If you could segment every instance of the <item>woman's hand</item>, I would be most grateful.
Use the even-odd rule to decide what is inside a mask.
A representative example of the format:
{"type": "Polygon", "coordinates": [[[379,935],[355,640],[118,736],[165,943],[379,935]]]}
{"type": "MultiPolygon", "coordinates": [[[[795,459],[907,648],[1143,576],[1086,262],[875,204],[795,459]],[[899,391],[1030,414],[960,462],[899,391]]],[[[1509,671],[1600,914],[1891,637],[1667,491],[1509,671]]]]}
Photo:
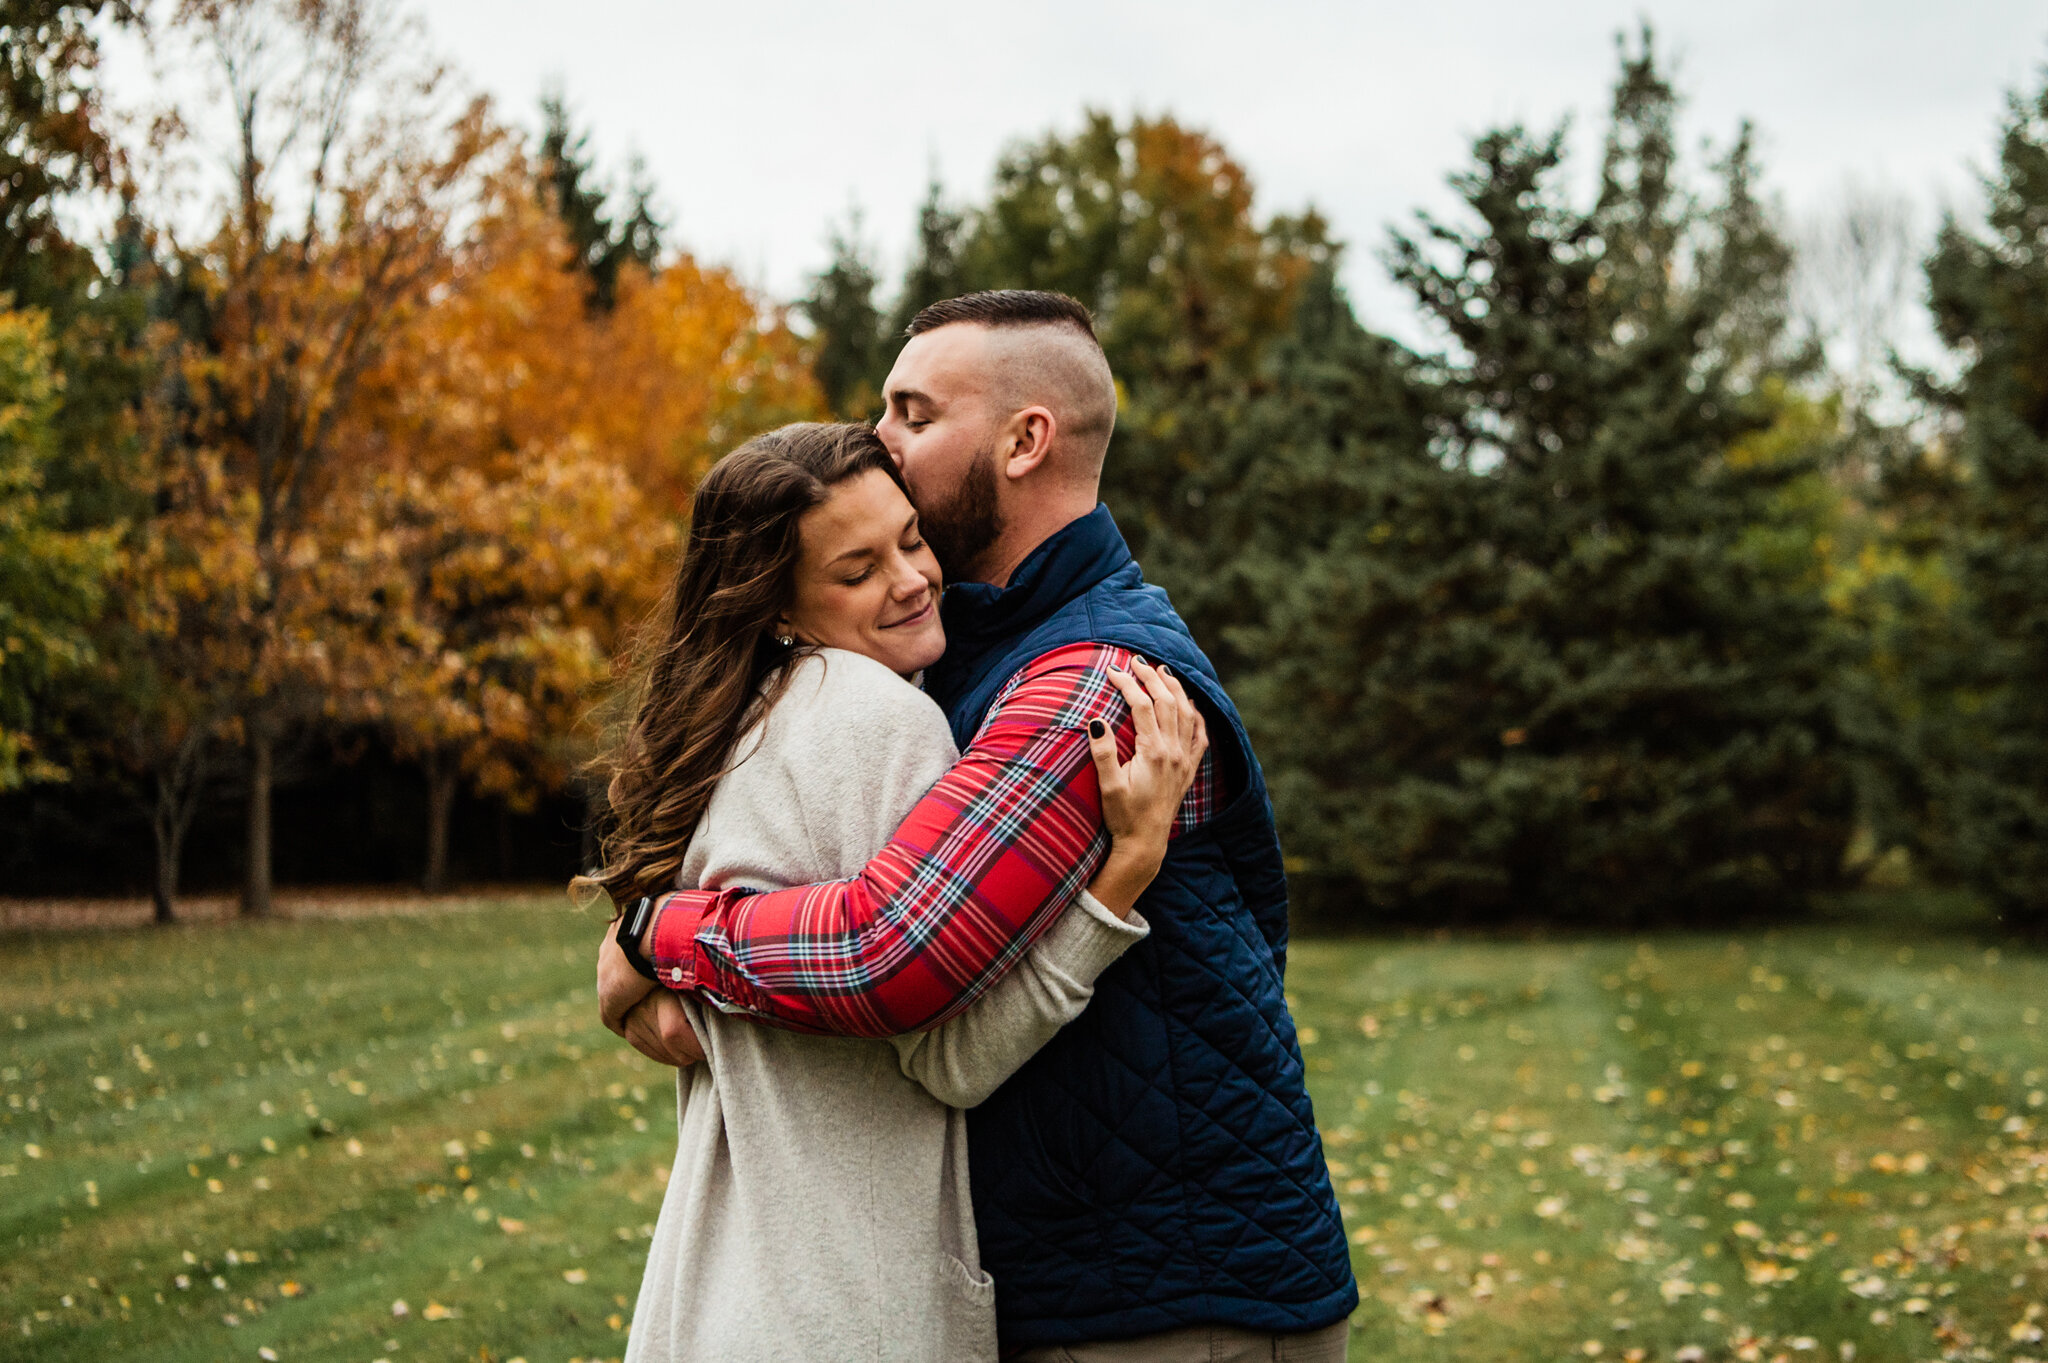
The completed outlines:
{"type": "Polygon", "coordinates": [[[704,1059],[704,1052],[685,1013],[675,995],[667,990],[656,989],[632,1008],[624,1019],[622,1034],[637,1052],[660,1064],[683,1068],[704,1059]]]}
{"type": "Polygon", "coordinates": [[[626,1036],[623,1020],[631,1010],[650,994],[657,991],[657,985],[637,971],[617,943],[615,935],[617,919],[606,927],[601,943],[597,971],[597,990],[601,1019],[607,1028],[622,1037],[626,1036]]]}
{"type": "Polygon", "coordinates": [[[1090,721],[1089,746],[1100,780],[1104,821],[1112,837],[1112,848],[1088,886],[1090,894],[1120,916],[1127,917],[1137,898],[1156,876],[1165,854],[1175,818],[1197,774],[1208,744],[1205,721],[1178,681],[1168,671],[1134,659],[1133,674],[1111,670],[1108,675],[1131,706],[1137,743],[1129,763],[1119,763],[1114,736],[1103,721],[1090,721]]]}
{"type": "Polygon", "coordinates": [[[658,1063],[681,1068],[703,1059],[705,1054],[674,993],[653,983],[635,969],[615,940],[616,918],[607,928],[600,947],[597,980],[601,1017],[606,1026],[643,1055],[658,1063]]]}

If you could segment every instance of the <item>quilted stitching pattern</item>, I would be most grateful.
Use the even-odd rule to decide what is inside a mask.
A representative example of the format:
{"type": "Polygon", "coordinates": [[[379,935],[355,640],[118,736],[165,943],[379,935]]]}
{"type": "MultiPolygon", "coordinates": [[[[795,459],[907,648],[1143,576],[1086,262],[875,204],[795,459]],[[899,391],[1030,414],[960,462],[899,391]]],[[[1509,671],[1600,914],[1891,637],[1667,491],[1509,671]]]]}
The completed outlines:
{"type": "Polygon", "coordinates": [[[1253,1328],[1314,1328],[1349,1311],[1352,1282],[1343,1235],[1304,1088],[1299,1050],[1285,1011],[1271,1006],[1281,992],[1270,952],[1240,910],[1224,916],[1176,894],[1181,903],[1146,902],[1154,934],[1102,977],[1092,1007],[970,1119],[970,1152],[984,1260],[997,1279],[1000,1316],[1010,1343],[1056,1331],[1068,1339],[1087,1337],[1062,1326],[1120,1318],[1141,1306],[1166,1318],[1136,1330],[1235,1318],[1229,1305],[1327,1312],[1323,1319],[1259,1320],[1253,1328]]]}
{"type": "MultiPolygon", "coordinates": [[[[1261,778],[1253,761],[1248,791],[1203,832],[1180,840],[1141,906],[1154,931],[1100,978],[1092,1006],[969,1118],[972,1179],[984,1266],[995,1276],[1004,1347],[1118,1337],[1211,1321],[1267,1330],[1314,1329],[1344,1317],[1358,1301],[1346,1242],[1304,1085],[1302,1058],[1280,985],[1286,939],[1285,882],[1261,778]]],[[[1248,740],[1211,670],[1159,589],[1146,586],[1104,511],[1057,535],[1043,561],[1020,570],[1011,592],[978,598],[1006,628],[948,613],[955,649],[926,679],[958,734],[971,734],[1003,681],[1031,658],[1058,645],[1092,639],[1168,661],[1211,699],[1248,755],[1248,740]]]]}

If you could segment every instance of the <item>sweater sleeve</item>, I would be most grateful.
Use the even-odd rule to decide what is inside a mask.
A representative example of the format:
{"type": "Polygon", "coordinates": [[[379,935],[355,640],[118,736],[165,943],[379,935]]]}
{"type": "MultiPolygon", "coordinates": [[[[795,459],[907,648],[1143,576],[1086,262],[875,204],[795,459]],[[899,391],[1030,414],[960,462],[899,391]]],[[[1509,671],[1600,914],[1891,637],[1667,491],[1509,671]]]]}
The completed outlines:
{"type": "Polygon", "coordinates": [[[1085,890],[1015,967],[961,1014],[931,1030],[893,1038],[902,1072],[942,1102],[961,1109],[977,1106],[1088,1005],[1097,976],[1149,932],[1149,925],[1134,912],[1128,920],[1117,917],[1085,890]]]}
{"type": "MultiPolygon", "coordinates": [[[[961,1012],[1020,960],[1087,883],[1109,846],[1085,724],[1101,718],[1117,737],[1119,757],[1127,761],[1136,744],[1131,712],[1105,670],[1129,667],[1129,654],[1105,645],[1079,644],[1053,650],[1032,661],[1004,688],[963,757],[917,802],[888,843],[854,875],[768,893],[684,891],[663,897],[647,945],[662,984],[798,1030],[882,1038],[928,1028],[961,1012]]],[[[1199,777],[1183,808],[1193,827],[1214,807],[1215,782],[1199,777]]]]}

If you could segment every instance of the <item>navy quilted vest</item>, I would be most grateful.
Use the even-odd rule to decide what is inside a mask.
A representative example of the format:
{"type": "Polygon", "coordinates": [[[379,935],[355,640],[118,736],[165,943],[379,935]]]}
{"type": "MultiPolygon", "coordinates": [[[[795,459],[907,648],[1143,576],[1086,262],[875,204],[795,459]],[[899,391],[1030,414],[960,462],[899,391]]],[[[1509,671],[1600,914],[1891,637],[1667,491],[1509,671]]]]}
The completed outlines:
{"type": "Polygon", "coordinates": [[[1123,1338],[1209,1322],[1275,1332],[1317,1329],[1346,1317],[1359,1301],[1344,1234],[1304,1082],[1304,1065],[1282,991],[1287,933],[1285,876],[1263,779],[1235,709],[1163,591],[1147,585],[1105,506],[1040,545],[1003,590],[972,583],[949,588],[942,603],[949,650],[924,680],[965,748],[1003,685],[1037,655],[1074,642],[1109,643],[1167,663],[1206,699],[1219,758],[1234,738],[1243,768],[1230,771],[1232,800],[1204,829],[1175,840],[1161,874],[1138,904],[1152,933],[1101,976],[1091,1006],[969,1117],[971,1178],[983,1264],[994,1277],[1004,1348],[1123,1338]]]}

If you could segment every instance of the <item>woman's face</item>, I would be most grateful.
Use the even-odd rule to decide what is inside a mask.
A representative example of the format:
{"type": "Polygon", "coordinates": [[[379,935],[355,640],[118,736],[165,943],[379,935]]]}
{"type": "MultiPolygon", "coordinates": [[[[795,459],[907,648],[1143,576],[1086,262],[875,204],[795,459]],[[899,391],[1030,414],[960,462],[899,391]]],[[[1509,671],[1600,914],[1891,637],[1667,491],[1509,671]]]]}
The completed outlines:
{"type": "Polygon", "coordinates": [[[778,621],[778,631],[806,643],[845,649],[869,656],[907,677],[937,661],[945,649],[938,608],[941,572],[921,533],[915,511],[891,477],[874,468],[838,484],[823,503],[806,513],[800,522],[801,552],[793,607],[778,621]]]}

